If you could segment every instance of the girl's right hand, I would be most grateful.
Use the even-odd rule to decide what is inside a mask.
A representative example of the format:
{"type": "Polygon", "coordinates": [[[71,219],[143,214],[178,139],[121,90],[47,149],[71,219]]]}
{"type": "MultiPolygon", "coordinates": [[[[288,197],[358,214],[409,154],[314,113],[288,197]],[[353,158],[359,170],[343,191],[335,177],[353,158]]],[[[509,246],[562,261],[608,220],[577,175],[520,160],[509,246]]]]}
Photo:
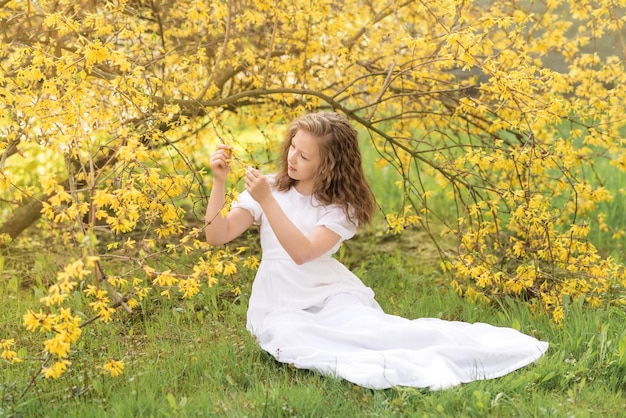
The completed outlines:
{"type": "Polygon", "coordinates": [[[210,167],[213,174],[215,180],[225,181],[228,174],[230,170],[230,163],[232,152],[231,147],[224,144],[219,144],[217,150],[211,155],[210,160],[210,167]]]}

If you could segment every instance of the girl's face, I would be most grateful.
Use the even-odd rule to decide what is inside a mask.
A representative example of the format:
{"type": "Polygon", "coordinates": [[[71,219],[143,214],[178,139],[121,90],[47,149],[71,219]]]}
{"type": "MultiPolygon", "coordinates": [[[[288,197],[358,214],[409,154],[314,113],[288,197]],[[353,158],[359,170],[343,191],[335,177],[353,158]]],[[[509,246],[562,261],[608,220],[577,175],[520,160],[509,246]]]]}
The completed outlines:
{"type": "Polygon", "coordinates": [[[296,187],[299,192],[305,194],[312,194],[314,189],[314,178],[320,163],[320,159],[319,140],[308,132],[300,129],[296,133],[291,142],[287,158],[289,177],[296,181],[296,187]]]}

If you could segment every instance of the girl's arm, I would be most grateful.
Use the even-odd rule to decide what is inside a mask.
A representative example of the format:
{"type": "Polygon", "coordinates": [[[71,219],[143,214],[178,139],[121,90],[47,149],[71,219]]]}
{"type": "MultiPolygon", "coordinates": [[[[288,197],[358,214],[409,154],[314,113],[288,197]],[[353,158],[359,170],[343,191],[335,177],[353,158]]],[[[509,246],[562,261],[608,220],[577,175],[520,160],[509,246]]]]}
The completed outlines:
{"type": "Polygon", "coordinates": [[[320,257],[331,249],[341,238],[338,234],[323,226],[316,227],[307,235],[298,229],[288,218],[271,193],[269,185],[263,174],[251,168],[246,175],[246,188],[253,198],[260,204],[267,219],[281,245],[296,264],[302,264],[320,257]]]}
{"type": "Polygon", "coordinates": [[[227,243],[243,233],[252,225],[254,220],[249,211],[241,208],[233,208],[225,218],[222,214],[222,210],[225,203],[225,182],[214,181],[207,207],[205,222],[206,222],[205,233],[207,242],[211,245],[219,245],[227,243]]]}
{"type": "Polygon", "coordinates": [[[210,165],[213,175],[213,186],[210,195],[205,217],[205,231],[207,242],[211,245],[220,245],[229,242],[238,236],[250,227],[254,221],[252,216],[246,209],[236,208],[230,211],[226,217],[222,217],[222,210],[225,204],[226,177],[230,169],[230,147],[223,145],[219,145],[217,150],[211,157],[210,165]]]}

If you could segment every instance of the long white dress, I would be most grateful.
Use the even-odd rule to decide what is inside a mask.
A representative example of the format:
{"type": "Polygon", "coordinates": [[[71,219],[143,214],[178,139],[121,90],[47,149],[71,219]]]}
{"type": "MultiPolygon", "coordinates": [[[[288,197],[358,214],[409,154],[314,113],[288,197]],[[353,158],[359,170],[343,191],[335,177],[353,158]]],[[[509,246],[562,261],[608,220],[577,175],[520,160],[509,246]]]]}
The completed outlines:
{"type": "MultiPolygon", "coordinates": [[[[411,320],[385,313],[375,300],[373,291],[342,264],[332,257],[340,243],[323,256],[313,261],[300,265],[295,264],[279,243],[260,207],[247,192],[242,192],[233,206],[247,209],[260,226],[262,258],[252,289],[247,316],[247,327],[262,347],[279,361],[344,379],[366,388],[381,389],[396,386],[441,389],[476,380],[500,377],[537,360],[548,349],[548,344],[510,328],[497,327],[482,323],[468,323],[428,318],[411,320]]],[[[291,221],[306,235],[316,226],[324,226],[337,233],[342,241],[352,237],[357,230],[339,206],[323,206],[310,196],[300,194],[294,187],[286,192],[273,191],[274,196],[291,221]]]]}

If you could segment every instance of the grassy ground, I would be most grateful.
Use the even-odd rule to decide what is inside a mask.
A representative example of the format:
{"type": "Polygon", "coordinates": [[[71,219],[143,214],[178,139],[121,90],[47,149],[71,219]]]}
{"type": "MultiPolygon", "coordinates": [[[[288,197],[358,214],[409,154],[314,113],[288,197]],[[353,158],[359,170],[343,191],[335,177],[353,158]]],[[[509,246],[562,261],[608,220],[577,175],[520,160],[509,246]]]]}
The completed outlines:
{"type": "MultiPolygon", "coordinates": [[[[406,388],[373,391],[278,363],[258,348],[244,327],[251,277],[246,277],[242,297],[234,301],[223,299],[214,310],[214,295],[204,293],[192,303],[175,301],[155,303],[148,301],[132,316],[122,314],[110,325],[96,323],[89,327],[72,357],[73,371],[54,381],[40,379],[23,395],[31,377],[24,366],[3,366],[0,372],[0,416],[31,417],[178,417],[199,416],[250,417],[288,417],[485,416],[554,417],[621,416],[625,408],[626,332],[623,326],[626,314],[616,309],[582,310],[574,303],[569,317],[562,327],[554,327],[540,314],[534,315],[522,304],[504,300],[501,306],[481,306],[461,299],[451,292],[427,251],[415,253],[383,245],[375,235],[365,234],[342,251],[342,259],[376,291],[378,299],[387,312],[408,317],[439,317],[452,320],[481,321],[496,325],[511,326],[550,342],[550,351],[537,363],[499,379],[471,383],[448,390],[435,392],[406,388]],[[127,364],[124,374],[116,378],[102,377],[95,366],[109,355],[121,356],[127,364]]],[[[21,316],[34,295],[3,280],[0,287],[4,299],[0,309],[1,329],[18,331],[21,316]]],[[[34,262],[33,281],[47,275],[45,261],[34,262]]],[[[400,242],[408,247],[421,236],[415,235],[400,242]]]]}

